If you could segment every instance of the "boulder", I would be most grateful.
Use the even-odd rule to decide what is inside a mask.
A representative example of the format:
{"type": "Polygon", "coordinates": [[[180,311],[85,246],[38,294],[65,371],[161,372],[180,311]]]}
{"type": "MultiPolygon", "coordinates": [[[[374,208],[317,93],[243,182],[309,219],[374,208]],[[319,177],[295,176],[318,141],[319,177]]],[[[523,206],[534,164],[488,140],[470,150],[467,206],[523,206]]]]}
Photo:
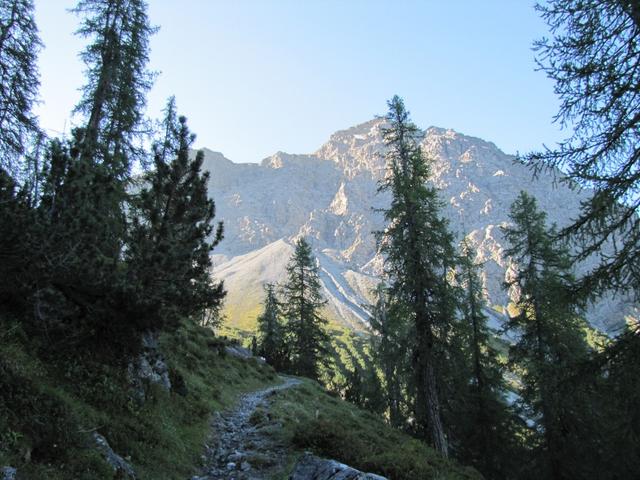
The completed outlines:
{"type": "Polygon", "coordinates": [[[375,474],[362,472],[334,460],[322,459],[306,452],[297,463],[292,474],[288,480],[387,480],[386,478],[375,474]]]}

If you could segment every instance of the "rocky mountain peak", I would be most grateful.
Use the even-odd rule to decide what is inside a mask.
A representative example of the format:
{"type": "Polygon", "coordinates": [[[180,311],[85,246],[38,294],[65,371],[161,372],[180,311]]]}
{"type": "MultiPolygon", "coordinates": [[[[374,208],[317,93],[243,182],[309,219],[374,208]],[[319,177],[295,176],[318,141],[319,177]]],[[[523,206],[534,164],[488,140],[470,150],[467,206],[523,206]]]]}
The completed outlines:
{"type": "MultiPolygon", "coordinates": [[[[225,280],[230,292],[234,287],[243,292],[243,282],[253,274],[258,284],[266,280],[263,264],[270,262],[279,263],[270,272],[283,271],[288,257],[272,255],[273,249],[262,250],[274,242],[290,243],[300,235],[307,236],[316,252],[325,289],[334,316],[353,326],[361,325],[367,317],[362,305],[370,302],[370,290],[381,274],[381,263],[373,233],[385,227],[382,215],[376,210],[388,206],[389,196],[377,193],[377,182],[386,172],[382,134],[385,120],[377,118],[356,126],[335,132],[315,153],[302,155],[279,152],[263,160],[261,164],[235,164],[216,152],[205,151],[206,168],[211,171],[210,193],[216,202],[218,217],[225,222],[225,239],[215,252],[219,255],[216,275],[225,280]],[[234,262],[234,258],[254,253],[268,256],[268,261],[234,262]],[[233,262],[228,265],[242,265],[237,268],[225,268],[224,262],[233,262]]],[[[432,160],[432,182],[439,190],[451,228],[460,241],[466,236],[478,251],[478,259],[485,262],[483,280],[489,303],[495,306],[507,305],[508,297],[502,286],[510,262],[504,255],[504,241],[499,227],[508,223],[509,207],[522,189],[537,198],[541,208],[547,212],[549,221],[564,226],[578,213],[580,201],[587,195],[556,184],[551,176],[533,179],[530,170],[489,142],[447,129],[430,127],[421,135],[420,146],[432,160]]],[[[589,314],[594,324],[605,330],[620,323],[626,307],[618,300],[604,300],[589,314]]],[[[261,298],[246,296],[228,301],[260,304],[261,298]]],[[[252,307],[240,308],[234,304],[233,311],[257,311],[252,307]]],[[[256,283],[254,291],[261,292],[256,283]]]]}

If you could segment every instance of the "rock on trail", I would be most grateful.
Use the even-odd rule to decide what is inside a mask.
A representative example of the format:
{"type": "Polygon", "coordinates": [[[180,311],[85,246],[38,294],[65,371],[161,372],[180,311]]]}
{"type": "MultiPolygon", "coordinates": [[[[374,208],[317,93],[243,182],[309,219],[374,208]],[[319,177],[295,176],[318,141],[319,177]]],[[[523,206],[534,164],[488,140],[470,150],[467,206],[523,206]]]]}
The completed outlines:
{"type": "Polygon", "coordinates": [[[300,458],[293,472],[288,480],[388,480],[387,478],[375,474],[362,472],[334,460],[323,459],[307,453],[300,458]]]}
{"type": "Polygon", "coordinates": [[[282,467],[286,456],[286,450],[283,445],[279,445],[265,430],[264,426],[255,425],[252,421],[252,416],[258,407],[268,402],[269,397],[284,389],[290,388],[300,383],[298,379],[282,377],[284,381],[282,384],[244,395],[235,409],[223,415],[217,413],[212,420],[212,433],[205,447],[205,464],[199,475],[192,477],[191,480],[256,480],[268,478],[282,467]]]}

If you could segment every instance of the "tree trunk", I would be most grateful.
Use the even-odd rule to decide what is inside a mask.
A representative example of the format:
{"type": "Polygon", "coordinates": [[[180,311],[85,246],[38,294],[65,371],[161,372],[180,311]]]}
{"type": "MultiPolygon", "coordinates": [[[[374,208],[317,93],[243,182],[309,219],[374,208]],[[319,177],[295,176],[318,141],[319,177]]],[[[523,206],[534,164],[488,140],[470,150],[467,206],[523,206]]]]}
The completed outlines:
{"type": "Polygon", "coordinates": [[[440,410],[440,406],[437,391],[436,379],[433,367],[433,362],[429,361],[426,366],[425,379],[426,396],[427,417],[429,424],[430,436],[435,449],[445,457],[448,457],[448,445],[441,419],[440,410]]]}
{"type": "Polygon", "coordinates": [[[422,328],[418,327],[418,340],[417,353],[414,358],[417,381],[416,412],[418,421],[425,436],[429,438],[434,448],[441,454],[446,457],[448,456],[448,446],[441,418],[440,407],[437,390],[437,383],[433,363],[431,332],[424,330],[425,326],[423,323],[422,328]]]}

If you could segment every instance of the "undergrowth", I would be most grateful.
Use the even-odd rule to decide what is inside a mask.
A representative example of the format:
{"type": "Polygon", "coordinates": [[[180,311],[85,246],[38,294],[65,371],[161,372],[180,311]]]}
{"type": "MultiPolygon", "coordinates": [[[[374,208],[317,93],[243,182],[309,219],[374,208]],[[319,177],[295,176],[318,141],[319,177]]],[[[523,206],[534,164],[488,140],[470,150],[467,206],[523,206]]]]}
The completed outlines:
{"type": "Polygon", "coordinates": [[[394,480],[437,479],[480,479],[481,477],[474,469],[463,467],[442,457],[424,443],[386,425],[376,415],[361,409],[325,392],[317,383],[305,379],[302,385],[282,392],[273,401],[270,412],[271,420],[284,426],[274,434],[281,437],[281,441],[292,446],[290,465],[304,451],[310,451],[321,457],[334,459],[361,470],[382,475],[394,480]]]}
{"type": "Polygon", "coordinates": [[[92,445],[91,436],[94,431],[106,437],[113,450],[133,464],[139,479],[159,480],[191,477],[199,464],[204,442],[209,432],[209,419],[212,412],[233,406],[239,394],[279,382],[275,372],[268,366],[226,355],[211,331],[192,324],[185,324],[178,331],[160,338],[161,349],[171,370],[170,375],[176,388],[170,393],[155,385],[148,385],[146,402],[133,400],[123,368],[106,365],[89,356],[45,361],[29,339],[15,326],[0,326],[0,465],[11,465],[18,468],[19,478],[34,480],[93,479],[111,479],[115,474],[92,445]]]}

